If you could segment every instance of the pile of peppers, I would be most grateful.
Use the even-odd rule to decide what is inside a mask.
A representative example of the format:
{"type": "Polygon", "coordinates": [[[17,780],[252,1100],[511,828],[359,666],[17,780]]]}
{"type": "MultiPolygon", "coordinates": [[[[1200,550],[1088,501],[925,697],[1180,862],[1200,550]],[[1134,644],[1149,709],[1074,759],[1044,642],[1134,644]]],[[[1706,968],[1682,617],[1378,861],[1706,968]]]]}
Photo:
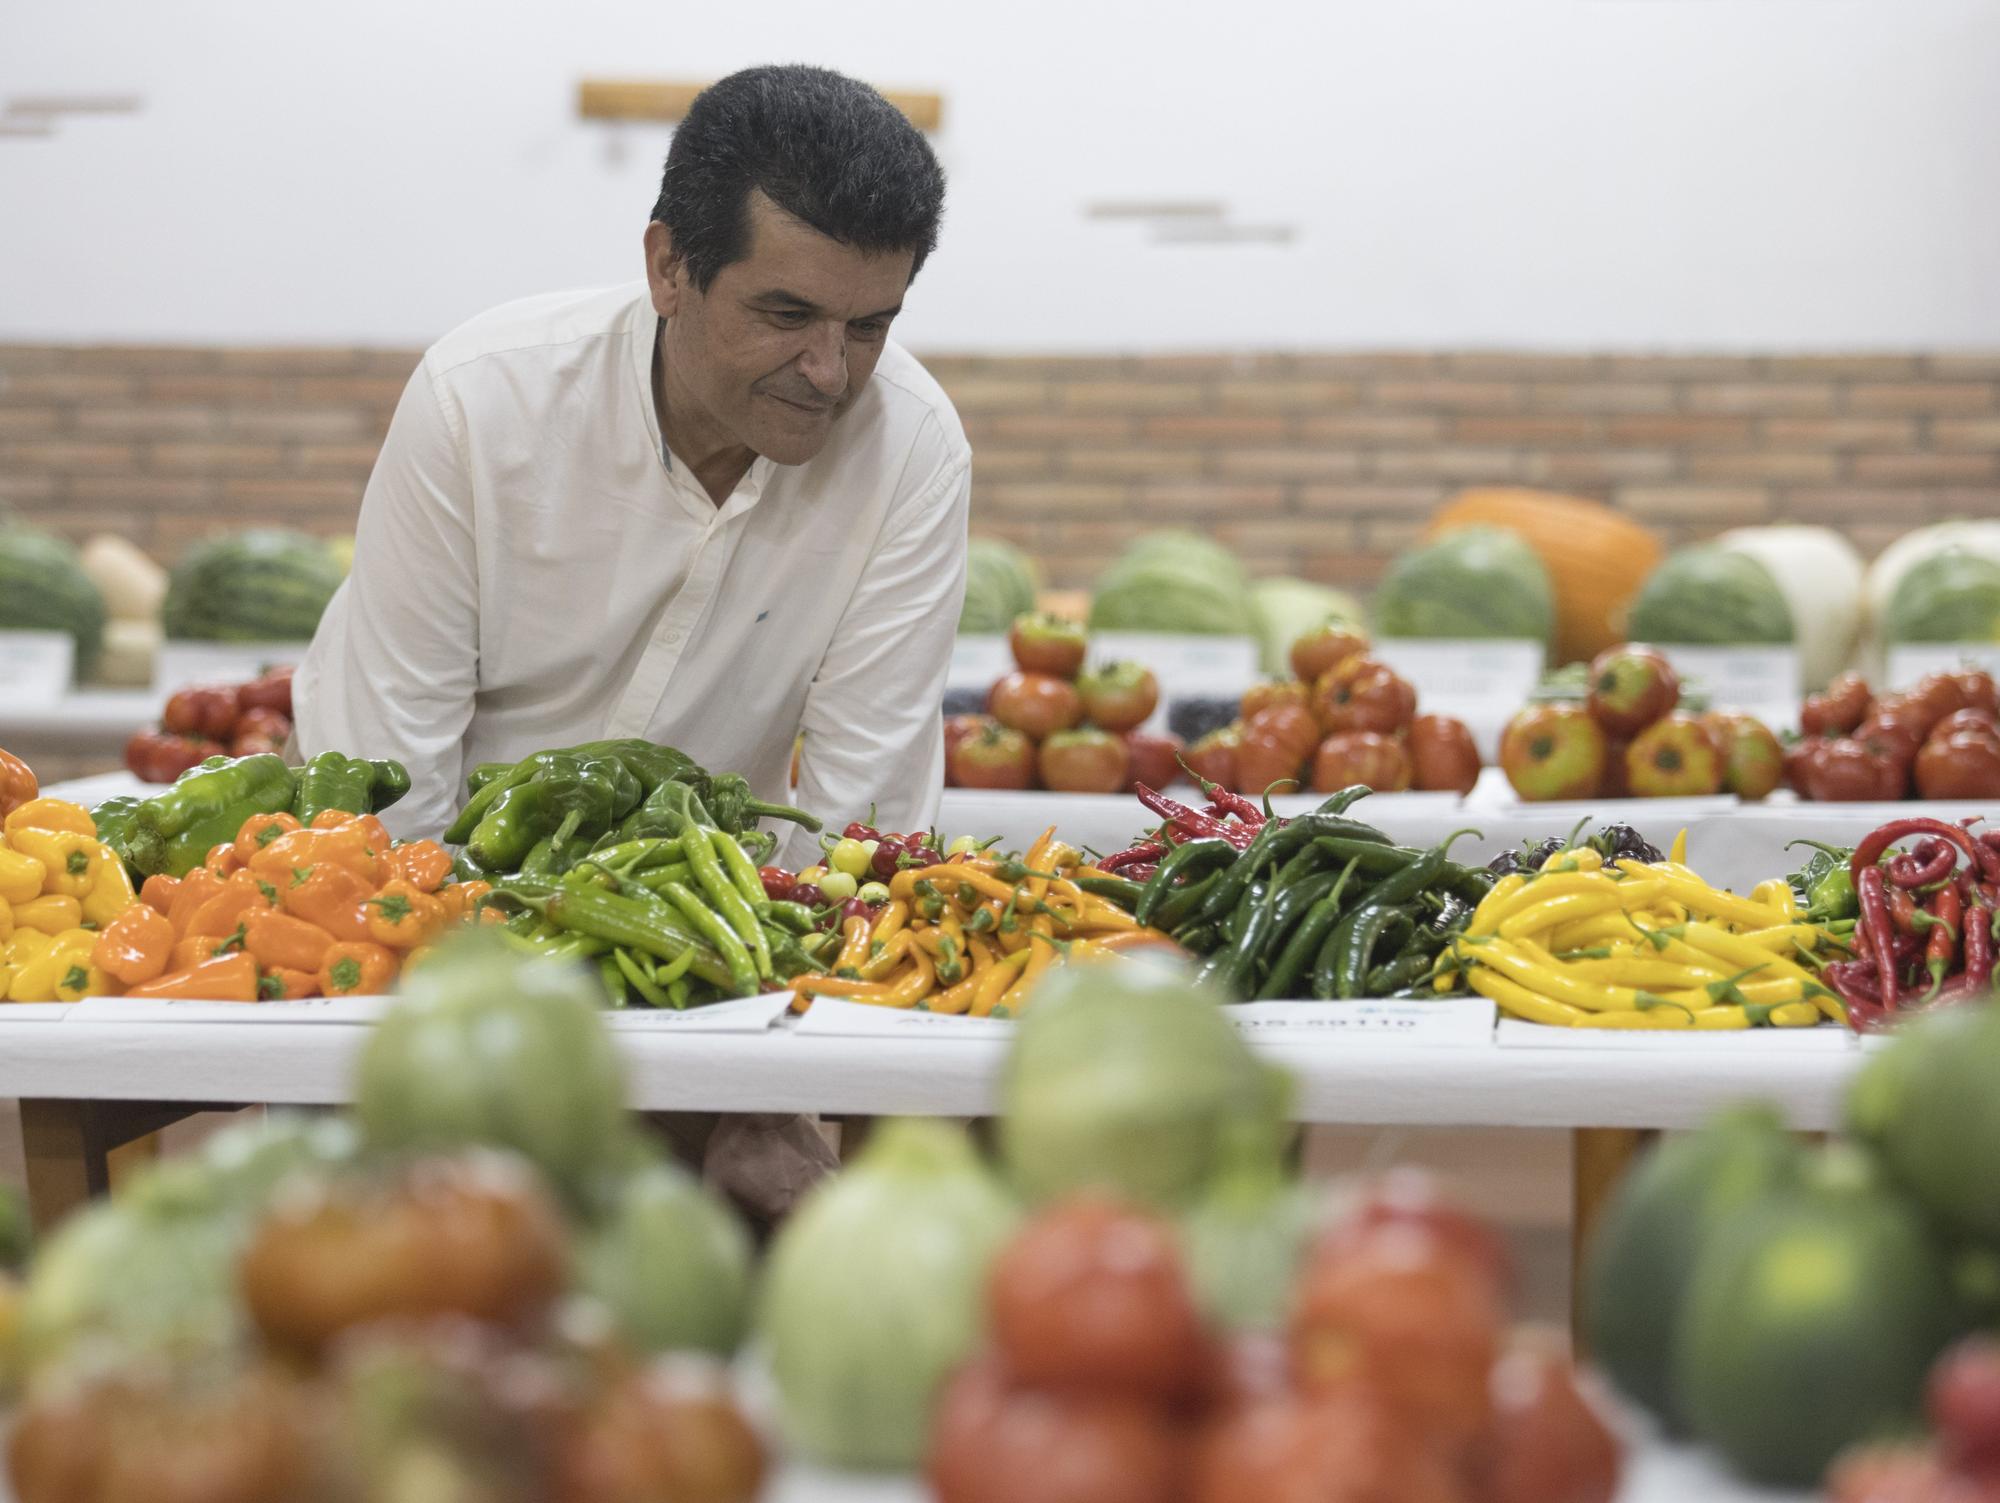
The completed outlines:
{"type": "Polygon", "coordinates": [[[1100,864],[1122,876],[1153,866],[1134,904],[1137,923],[1162,930],[1202,960],[1196,973],[1237,997],[1255,999],[1353,999],[1413,992],[1431,976],[1436,959],[1459,934],[1494,882],[1490,874],[1449,860],[1449,840],[1424,850],[1395,846],[1384,833],[1345,814],[1369,789],[1354,786],[1332,796],[1315,811],[1290,819],[1271,817],[1249,801],[1204,784],[1213,812],[1203,815],[1145,788],[1135,790],[1146,806],[1167,819],[1155,838],[1100,864]]]}
{"type": "Polygon", "coordinates": [[[820,821],[797,809],[754,799],[747,781],[735,774],[711,775],[681,751],[635,738],[596,741],[537,753],[515,763],[484,763],[468,774],[468,800],[444,835],[446,842],[464,847],[464,860],[475,875],[520,874],[537,881],[560,876],[592,852],[644,839],[679,838],[690,828],[704,828],[752,838],[760,861],[775,848],[775,838],[755,831],[759,819],[783,819],[817,832],[820,821]]]}
{"type": "Polygon", "coordinates": [[[182,877],[204,864],[214,846],[233,843],[245,822],[257,815],[290,814],[304,826],[329,809],[352,815],[378,814],[401,799],[410,789],[410,776],[400,763],[390,760],[367,760],[327,751],[295,769],[273,752],[237,758],[211,757],[183,774],[167,790],[148,798],[120,797],[105,801],[91,813],[100,839],[118,853],[135,875],[182,877]]]}
{"type": "Polygon", "coordinates": [[[1882,1030],[1907,1013],[1986,998],[1992,990],[1996,936],[2000,920],[2000,830],[1976,833],[1969,826],[1924,817],[1893,820],[1873,832],[1839,865],[1840,853],[1822,850],[1804,874],[1808,906],[1834,918],[1846,913],[1854,919],[1853,960],[1827,965],[1822,979],[1839,994],[1857,1031],[1882,1030]]]}

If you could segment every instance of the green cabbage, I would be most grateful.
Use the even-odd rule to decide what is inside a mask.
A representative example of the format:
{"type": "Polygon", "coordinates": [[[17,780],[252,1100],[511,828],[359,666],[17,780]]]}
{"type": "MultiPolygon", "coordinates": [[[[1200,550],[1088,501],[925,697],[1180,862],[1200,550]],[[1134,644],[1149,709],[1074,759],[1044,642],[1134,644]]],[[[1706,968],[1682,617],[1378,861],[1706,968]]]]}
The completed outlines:
{"type": "Polygon", "coordinates": [[[628,1178],[609,1221],[584,1238],[577,1252],[577,1287],[607,1307],[619,1335],[640,1351],[704,1350],[719,1356],[732,1355],[742,1340],[749,1313],[752,1250],[748,1233],[732,1210],[677,1166],[660,1162],[628,1178]]]}
{"type": "Polygon", "coordinates": [[[1034,610],[1040,585],[1040,572],[1032,559],[1018,547],[998,539],[974,537],[969,540],[967,554],[967,586],[958,629],[960,633],[1005,633],[1017,616],[1034,610]]]}
{"type": "Polygon", "coordinates": [[[1014,1227],[1017,1210],[977,1157],[963,1133],[942,1123],[905,1118],[884,1123],[863,1153],[837,1177],[816,1188],[778,1236],[766,1273],[758,1324],[778,1396],[781,1428],[792,1450],[822,1464],[867,1469],[905,1469],[923,1458],[937,1388],[979,1346],[987,1269],[1014,1227]]]}
{"type": "Polygon", "coordinates": [[[1253,629],[1249,582],[1239,561],[1227,549],[1195,533],[1167,530],[1144,535],[1108,568],[1097,584],[1088,624],[1092,631],[1145,631],[1194,634],[1248,635],[1253,629]]]}
{"type": "Polygon", "coordinates": [[[1304,580],[1281,577],[1255,581],[1250,588],[1250,606],[1258,642],[1260,673],[1280,678],[1290,674],[1290,651],[1292,643],[1330,621],[1360,629],[1365,617],[1357,601],[1346,592],[1304,580]]]}
{"type": "Polygon", "coordinates": [[[498,943],[476,934],[409,976],[400,999],[376,1026],[362,1052],[356,1079],[355,1115],[370,1148],[427,1151],[478,1143],[511,1148],[530,1160],[576,1205],[591,1194],[597,1178],[626,1145],[622,1066],[598,1012],[601,993],[587,972],[565,965],[523,961],[498,943]]]}
{"type": "Polygon", "coordinates": [[[2000,642],[2000,563],[1968,550],[1953,548],[1925,557],[1905,571],[1891,596],[1883,624],[1886,643],[2000,642]]]}
{"type": "Polygon", "coordinates": [[[1132,963],[1066,968],[1042,984],[1022,1021],[1003,1076],[1001,1143],[1006,1167],[1017,1190],[1030,1201],[1041,1202],[1097,1188],[1166,1207],[1184,1205],[1203,1192],[1225,1160],[1225,1144],[1244,1126],[1283,1118],[1284,1078],[1257,1062],[1225,1018],[1218,995],[1176,971],[1132,963]]]}
{"type": "Polygon", "coordinates": [[[2000,520],[1951,520],[1918,528],[1899,537],[1885,548],[1868,570],[1866,581],[1866,602],[1869,616],[1878,626],[1888,619],[1892,599],[1906,574],[1917,564],[1939,553],[1953,550],[1971,553],[2000,564],[2000,520]]]}
{"type": "Polygon", "coordinates": [[[1386,637],[1428,639],[1529,639],[1548,644],[1556,630],[1554,594],[1548,572],[1538,555],[1517,535],[1492,527],[1467,527],[1405,553],[1392,564],[1378,588],[1372,604],[1375,630],[1386,637]]]}

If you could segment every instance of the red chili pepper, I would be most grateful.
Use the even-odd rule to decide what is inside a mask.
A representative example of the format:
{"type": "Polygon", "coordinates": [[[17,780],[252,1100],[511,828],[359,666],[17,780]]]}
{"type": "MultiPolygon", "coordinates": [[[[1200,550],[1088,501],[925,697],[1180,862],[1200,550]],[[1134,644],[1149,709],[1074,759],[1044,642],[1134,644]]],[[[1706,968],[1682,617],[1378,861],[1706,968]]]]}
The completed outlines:
{"type": "Polygon", "coordinates": [[[1924,910],[1932,920],[1926,950],[1926,965],[1931,981],[1929,999],[1935,1000],[1959,956],[1960,931],[1963,926],[1964,909],[1956,886],[1948,885],[1935,894],[1924,910]]]}
{"type": "Polygon", "coordinates": [[[1965,913],[1965,969],[1929,1001],[1931,1006],[1950,1006],[1961,1002],[1984,1001],[1991,991],[1995,954],[1993,928],[1994,918],[1993,911],[1982,906],[1974,906],[1965,913]]]}
{"type": "Polygon", "coordinates": [[[1888,883],[1885,876],[1884,895],[1888,913],[1896,931],[1902,934],[1915,934],[1917,903],[1907,890],[1888,883]]]}
{"type": "Polygon", "coordinates": [[[1190,808],[1141,783],[1133,785],[1133,792],[1143,805],[1169,822],[1166,834],[1183,842],[1191,839],[1216,838],[1225,840],[1240,850],[1247,847],[1259,831],[1240,823],[1233,825],[1190,808]]]}
{"type": "Polygon", "coordinates": [[[1149,881],[1158,871],[1158,862],[1140,862],[1124,869],[1120,874],[1135,882],[1142,883],[1149,881]]]}
{"type": "Polygon", "coordinates": [[[1859,871],[1856,884],[1860,913],[1860,928],[1866,931],[1877,980],[1876,996],[1887,1006],[1898,994],[1894,937],[1886,896],[1886,881],[1880,868],[1871,861],[1859,871]]]}
{"type": "Polygon", "coordinates": [[[1202,790],[1211,800],[1210,809],[1218,818],[1232,813],[1254,828],[1265,824],[1265,816],[1260,806],[1248,798],[1214,784],[1202,781],[1202,790]]]}
{"type": "Polygon", "coordinates": [[[1973,837],[1966,827],[1928,818],[1906,818],[1889,822],[1867,836],[1855,850],[1850,861],[1850,872],[1858,891],[1863,870],[1874,866],[1884,853],[1900,839],[1914,835],[1930,835],[1948,841],[1959,849],[1987,881],[2000,881],[2000,847],[1988,846],[1973,837]]]}
{"type": "Polygon", "coordinates": [[[1905,889],[1921,889],[1947,880],[1956,868],[1959,854],[1954,847],[1942,841],[1931,839],[1921,842],[1912,852],[1895,855],[1886,865],[1890,883],[1905,889]]]}
{"type": "Polygon", "coordinates": [[[1171,847],[1157,842],[1147,842],[1135,845],[1105,858],[1098,863],[1099,869],[1108,872],[1118,871],[1146,861],[1156,861],[1166,854],[1171,847]]]}

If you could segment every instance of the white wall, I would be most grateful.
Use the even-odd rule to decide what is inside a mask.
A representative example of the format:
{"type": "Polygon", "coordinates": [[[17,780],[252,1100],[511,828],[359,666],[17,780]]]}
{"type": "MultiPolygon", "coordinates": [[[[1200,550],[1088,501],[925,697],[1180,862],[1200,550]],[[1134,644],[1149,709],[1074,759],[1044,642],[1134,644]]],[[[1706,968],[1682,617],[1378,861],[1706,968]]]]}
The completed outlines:
{"type": "Polygon", "coordinates": [[[341,0],[10,0],[0,7],[0,93],[139,90],[143,116],[71,121],[53,141],[0,140],[0,339],[423,342],[483,306],[528,292],[637,276],[640,235],[668,138],[665,127],[608,128],[574,118],[573,85],[582,75],[700,77],[763,60],[812,60],[892,85],[941,87],[949,99],[939,146],[953,179],[945,243],[912,296],[901,337],[920,348],[1018,350],[1454,346],[1789,349],[2000,346],[2000,2],[1985,0],[1208,0],[1201,4],[1036,0],[567,0],[341,0]],[[1137,227],[1085,221],[1086,200],[1157,195],[1225,198],[1240,219],[1296,221],[1294,245],[1223,249],[1152,246],[1137,227]]]}

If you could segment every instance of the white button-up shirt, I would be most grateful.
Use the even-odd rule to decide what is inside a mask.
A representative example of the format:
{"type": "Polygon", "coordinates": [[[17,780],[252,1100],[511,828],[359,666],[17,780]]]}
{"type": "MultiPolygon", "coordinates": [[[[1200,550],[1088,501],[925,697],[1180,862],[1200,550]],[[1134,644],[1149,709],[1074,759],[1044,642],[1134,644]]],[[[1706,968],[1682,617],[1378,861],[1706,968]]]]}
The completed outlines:
{"type": "Polygon", "coordinates": [[[352,574],[329,606],[295,683],[300,750],[398,758],[410,768],[412,792],[386,816],[399,835],[436,834],[451,818],[471,765],[603,737],[640,736],[677,746],[713,772],[742,772],[761,797],[785,802],[795,733],[805,733],[797,803],[843,823],[875,805],[882,829],[923,829],[934,823],[943,778],[940,703],[964,587],[970,451],[950,400],[914,359],[892,342],[818,457],[794,467],[759,458],[721,506],[664,449],[651,386],[657,319],[644,285],[528,299],[477,317],[430,348],[407,387],[364,495],[352,574]]]}

